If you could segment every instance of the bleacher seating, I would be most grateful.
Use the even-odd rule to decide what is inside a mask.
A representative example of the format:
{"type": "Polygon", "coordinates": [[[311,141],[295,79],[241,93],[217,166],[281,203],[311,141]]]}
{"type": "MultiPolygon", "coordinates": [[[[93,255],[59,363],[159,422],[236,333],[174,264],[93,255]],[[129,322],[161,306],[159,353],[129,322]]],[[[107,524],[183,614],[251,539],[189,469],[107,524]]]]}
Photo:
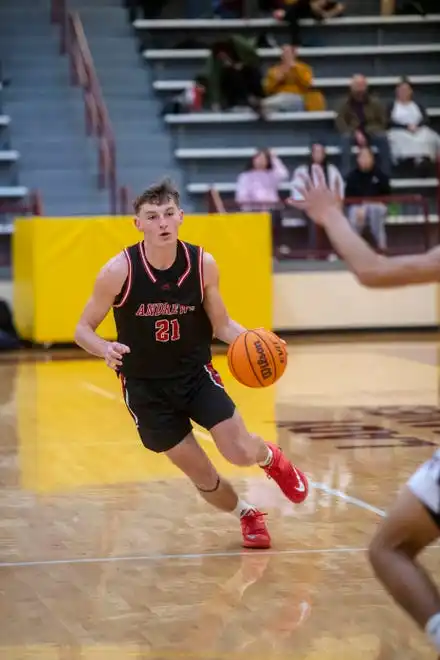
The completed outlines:
{"type": "MultiPolygon", "coordinates": [[[[337,104],[347,92],[350,78],[354,73],[364,73],[368,78],[371,89],[386,103],[393,99],[395,86],[403,75],[410,77],[415,89],[416,99],[427,107],[433,128],[440,132],[440,14],[423,17],[411,15],[385,17],[377,16],[347,16],[318,24],[312,21],[304,21],[304,46],[299,49],[299,57],[312,66],[315,77],[314,86],[325,93],[328,110],[321,112],[273,113],[265,124],[250,111],[219,113],[202,111],[189,114],[167,114],[164,119],[173,139],[175,158],[185,172],[186,186],[197,210],[206,210],[207,194],[211,187],[219,191],[225,200],[233,198],[237,176],[257,149],[270,147],[280,156],[291,171],[307,158],[311,142],[318,139],[327,145],[330,159],[338,165],[340,157],[339,138],[334,121],[337,104]]],[[[135,21],[134,26],[142,43],[143,57],[150,70],[152,85],[158,96],[163,101],[191,86],[195,76],[202,71],[209,52],[209,45],[217,38],[234,31],[257,37],[266,31],[281,46],[287,38],[286,27],[270,18],[259,19],[207,20],[177,20],[135,21]],[[187,47],[189,38],[194,41],[194,47],[187,47]]],[[[432,220],[437,212],[438,181],[434,174],[427,178],[391,178],[394,192],[423,193],[428,199],[432,220]]],[[[280,57],[280,48],[263,48],[258,50],[264,71],[280,57]]],[[[289,185],[285,183],[280,192],[287,194],[289,185]]]]}
{"type": "MultiPolygon", "coordinates": [[[[365,16],[345,16],[318,24],[310,19],[301,21],[304,31],[304,41],[309,44],[328,45],[340,46],[342,41],[345,45],[357,45],[361,43],[376,45],[431,41],[435,43],[438,39],[438,31],[440,20],[440,14],[425,17],[402,15],[384,17],[375,15],[365,16]]],[[[149,47],[157,44],[161,47],[171,47],[188,36],[200,38],[200,32],[204,41],[208,36],[219,38],[232,31],[240,31],[248,36],[259,35],[262,31],[274,32],[282,38],[288,35],[286,27],[270,18],[249,19],[151,20],[137,20],[134,24],[144,46],[149,47]]]]}
{"type": "MultiPolygon", "coordinates": [[[[28,189],[24,186],[19,185],[18,166],[18,162],[20,157],[19,152],[11,148],[10,128],[11,122],[11,118],[5,114],[1,114],[0,117],[0,233],[4,233],[6,228],[10,228],[10,224],[7,220],[7,214],[2,213],[2,207],[18,202],[25,199],[29,193],[28,189]]],[[[0,109],[3,109],[2,94],[2,87],[0,82],[0,109]]],[[[10,229],[6,232],[9,233],[10,229]]]]}
{"type": "MultiPolygon", "coordinates": [[[[418,100],[426,106],[431,106],[434,102],[439,100],[440,75],[417,75],[411,77],[411,82],[417,95],[418,100]]],[[[314,87],[323,91],[326,97],[329,107],[334,107],[349,86],[349,77],[346,76],[338,78],[328,77],[314,79],[314,87]]],[[[394,95],[394,89],[400,79],[398,76],[372,76],[368,79],[371,90],[380,95],[384,101],[391,101],[394,95]]],[[[153,82],[153,88],[166,98],[179,93],[190,88],[193,84],[193,80],[158,80],[153,82]]]]}

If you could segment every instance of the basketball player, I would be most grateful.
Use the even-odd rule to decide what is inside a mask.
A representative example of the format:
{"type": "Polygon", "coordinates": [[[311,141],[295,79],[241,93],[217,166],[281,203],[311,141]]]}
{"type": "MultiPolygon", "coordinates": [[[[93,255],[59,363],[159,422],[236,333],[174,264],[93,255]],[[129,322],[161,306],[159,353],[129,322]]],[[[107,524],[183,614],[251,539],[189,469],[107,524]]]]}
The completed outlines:
{"type": "MultiPolygon", "coordinates": [[[[427,634],[440,653],[440,596],[430,577],[416,559],[420,552],[440,536],[440,450],[411,476],[370,544],[369,559],[378,578],[395,600],[427,634]]],[[[324,174],[320,167],[314,165],[311,178],[307,175],[303,180],[305,185],[297,186],[295,200],[289,200],[290,204],[303,211],[317,224],[323,227],[336,251],[345,261],[360,283],[368,287],[385,288],[436,282],[440,281],[440,246],[423,254],[410,256],[388,257],[379,255],[353,230],[341,211],[340,203],[326,186],[324,174]]]]}
{"type": "Polygon", "coordinates": [[[135,223],[145,240],[128,248],[110,260],[99,273],[93,291],[76,328],[75,341],[88,352],[102,358],[120,376],[126,405],[135,423],[142,442],[151,451],[164,453],[193,483],[206,501],[221,510],[235,514],[241,521],[244,548],[270,548],[270,536],[261,512],[238,497],[230,483],[221,477],[194,437],[190,419],[209,431],[219,450],[228,461],[239,466],[259,465],[279,486],[287,498],[296,503],[302,502],[308,494],[307,478],[290,463],[278,447],[248,432],[242,418],[224,388],[220,377],[211,364],[211,343],[213,335],[229,345],[246,329],[229,318],[219,291],[219,272],[213,257],[201,248],[178,240],[178,231],[183,219],[178,193],[167,180],[147,190],[134,202],[135,223]],[[111,343],[99,337],[95,330],[113,308],[118,340],[111,343]]]}

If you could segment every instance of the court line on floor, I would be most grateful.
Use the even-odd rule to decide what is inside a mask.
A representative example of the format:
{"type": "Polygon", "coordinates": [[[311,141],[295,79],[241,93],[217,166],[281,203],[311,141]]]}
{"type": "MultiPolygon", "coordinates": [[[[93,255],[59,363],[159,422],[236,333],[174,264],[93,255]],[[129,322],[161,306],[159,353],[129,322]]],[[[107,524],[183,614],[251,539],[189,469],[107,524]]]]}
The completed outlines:
{"type": "Polygon", "coordinates": [[[368,548],[360,547],[348,547],[326,548],[320,549],[316,548],[304,549],[278,550],[254,550],[246,551],[242,550],[218,552],[175,554],[130,555],[125,556],[88,557],[62,559],[6,562],[0,562],[0,568],[36,567],[41,566],[80,564],[111,563],[121,562],[179,560],[185,560],[213,558],[223,558],[262,555],[278,556],[291,555],[347,554],[365,553],[368,548]]]}
{"type": "MultiPolygon", "coordinates": [[[[385,511],[370,504],[359,498],[353,497],[338,489],[334,489],[324,483],[309,481],[310,486],[325,493],[346,501],[346,502],[382,517],[386,517],[386,513],[385,511]]],[[[208,434],[195,428],[194,432],[196,436],[208,441],[213,442],[212,437],[208,434]]]]}
{"type": "Polygon", "coordinates": [[[381,517],[386,517],[386,512],[358,498],[349,495],[337,489],[334,489],[326,485],[326,484],[309,481],[310,485],[314,488],[321,491],[339,498],[353,505],[376,514],[381,517]]]}
{"type": "Polygon", "coordinates": [[[115,394],[105,389],[95,385],[86,381],[81,382],[86,389],[105,398],[112,400],[119,400],[122,399],[115,394]]]}
{"type": "MultiPolygon", "coordinates": [[[[0,562],[0,569],[5,568],[35,567],[63,565],[73,565],[107,563],[140,562],[147,562],[175,560],[197,560],[211,558],[225,558],[261,555],[280,557],[285,556],[294,556],[330,554],[358,554],[367,552],[369,548],[363,547],[357,547],[345,546],[347,547],[298,549],[282,550],[244,550],[217,552],[179,554],[126,555],[128,556],[88,557],[62,559],[4,562],[0,562]]],[[[436,550],[440,549],[440,545],[431,545],[428,550],[436,550]]]]}
{"type": "MultiPolygon", "coordinates": [[[[322,483],[310,481],[310,485],[315,489],[343,500],[353,505],[375,514],[381,517],[386,517],[386,512],[370,504],[359,498],[353,497],[337,489],[334,489],[322,483]]],[[[114,400],[119,398],[114,394],[89,382],[84,381],[83,384],[89,390],[106,398],[114,400]]],[[[199,437],[199,438],[213,443],[211,435],[195,427],[194,434],[199,437]]]]}

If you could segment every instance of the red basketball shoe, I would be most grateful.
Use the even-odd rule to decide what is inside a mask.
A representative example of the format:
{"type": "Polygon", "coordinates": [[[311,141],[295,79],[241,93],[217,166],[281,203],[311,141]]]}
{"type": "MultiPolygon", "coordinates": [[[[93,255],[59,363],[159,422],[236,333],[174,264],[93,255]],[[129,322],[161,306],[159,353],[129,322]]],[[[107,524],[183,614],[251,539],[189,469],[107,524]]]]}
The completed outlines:
{"type": "Polygon", "coordinates": [[[302,503],[306,498],[308,494],[308,482],[306,476],[293,465],[285,456],[281,450],[277,445],[268,442],[267,444],[273,452],[273,458],[270,464],[262,468],[266,472],[267,476],[275,481],[288,499],[297,504],[302,503]]]}
{"type": "Polygon", "coordinates": [[[264,518],[265,515],[256,509],[250,509],[247,513],[241,516],[240,520],[243,538],[243,547],[247,548],[262,549],[268,549],[271,545],[271,538],[265,523],[264,518]]]}

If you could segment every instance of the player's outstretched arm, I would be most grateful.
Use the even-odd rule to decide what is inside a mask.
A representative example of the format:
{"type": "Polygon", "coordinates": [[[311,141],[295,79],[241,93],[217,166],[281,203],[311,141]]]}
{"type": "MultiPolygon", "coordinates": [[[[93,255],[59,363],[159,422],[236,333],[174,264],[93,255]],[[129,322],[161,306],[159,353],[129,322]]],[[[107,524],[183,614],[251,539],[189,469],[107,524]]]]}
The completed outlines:
{"type": "Polygon", "coordinates": [[[232,343],[238,335],[245,332],[245,328],[230,318],[219,290],[219,272],[218,267],[212,255],[205,252],[203,256],[204,282],[204,308],[212,324],[214,335],[222,341],[228,344],[232,343]]]}
{"type": "Polygon", "coordinates": [[[92,354],[105,359],[108,366],[115,369],[122,364],[122,354],[129,352],[129,347],[123,345],[116,342],[108,342],[97,335],[96,330],[112,308],[115,298],[120,292],[128,275],[128,266],[125,255],[121,253],[109,261],[101,270],[97,277],[92,294],[85,307],[76,328],[75,335],[75,342],[86,351],[92,354]]]}
{"type": "Polygon", "coordinates": [[[305,177],[303,185],[297,187],[297,192],[302,196],[301,200],[289,200],[289,204],[303,211],[317,224],[324,228],[334,248],[362,284],[368,287],[394,287],[440,281],[440,248],[435,248],[423,254],[397,257],[387,257],[377,254],[351,227],[347,219],[341,211],[340,203],[326,185],[325,178],[321,168],[313,165],[313,183],[309,177],[305,177]]]}

